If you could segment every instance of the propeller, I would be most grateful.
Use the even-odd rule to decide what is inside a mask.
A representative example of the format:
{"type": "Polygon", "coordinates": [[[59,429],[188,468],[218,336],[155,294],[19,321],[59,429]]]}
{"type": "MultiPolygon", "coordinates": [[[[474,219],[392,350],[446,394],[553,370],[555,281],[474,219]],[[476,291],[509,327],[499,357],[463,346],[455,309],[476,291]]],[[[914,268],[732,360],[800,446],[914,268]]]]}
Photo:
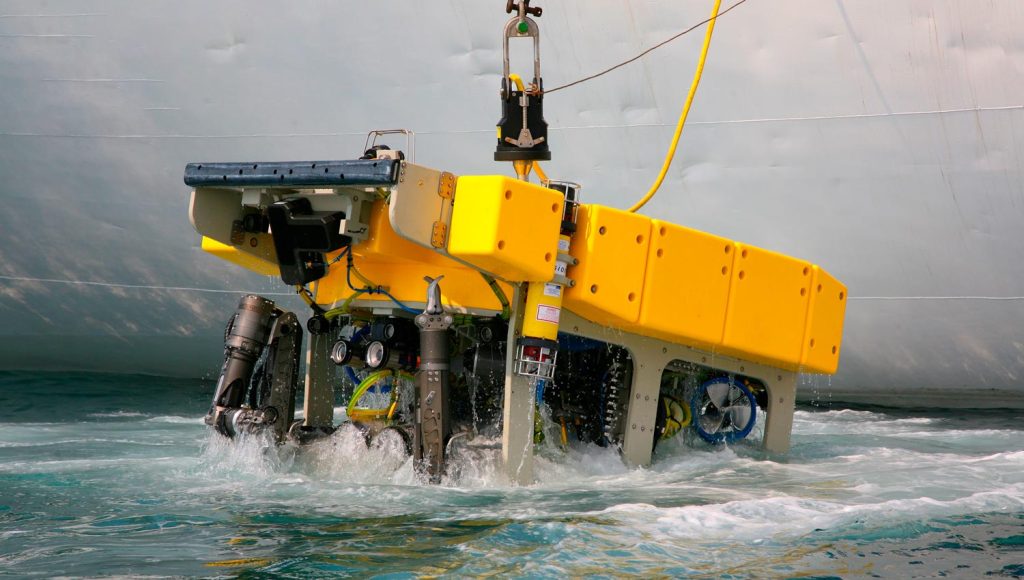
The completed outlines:
{"type": "Polygon", "coordinates": [[[697,390],[693,407],[698,414],[697,429],[701,437],[710,442],[730,442],[744,438],[748,435],[756,419],[754,412],[756,401],[750,389],[734,379],[719,377],[705,383],[697,390]]]}

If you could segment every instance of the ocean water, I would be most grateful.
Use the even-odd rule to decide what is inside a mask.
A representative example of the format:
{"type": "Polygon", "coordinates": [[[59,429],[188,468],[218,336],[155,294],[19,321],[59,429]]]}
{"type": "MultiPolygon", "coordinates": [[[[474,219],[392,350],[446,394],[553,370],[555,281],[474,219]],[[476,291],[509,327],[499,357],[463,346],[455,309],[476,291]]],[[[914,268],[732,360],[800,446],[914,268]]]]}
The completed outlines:
{"type": "Polygon", "coordinates": [[[368,448],[358,435],[344,428],[329,439],[304,448],[270,447],[256,438],[230,443],[210,433],[202,423],[213,385],[207,382],[92,374],[0,373],[0,576],[368,576],[401,577],[429,575],[559,577],[563,576],[737,578],[1024,577],[1024,426],[1018,413],[958,409],[939,412],[803,407],[797,412],[791,453],[767,458],[751,443],[716,448],[684,437],[659,447],[655,462],[649,469],[628,469],[612,450],[593,447],[539,449],[536,485],[514,488],[501,478],[494,450],[469,451],[455,462],[453,473],[440,487],[422,484],[398,449],[368,448]]]}

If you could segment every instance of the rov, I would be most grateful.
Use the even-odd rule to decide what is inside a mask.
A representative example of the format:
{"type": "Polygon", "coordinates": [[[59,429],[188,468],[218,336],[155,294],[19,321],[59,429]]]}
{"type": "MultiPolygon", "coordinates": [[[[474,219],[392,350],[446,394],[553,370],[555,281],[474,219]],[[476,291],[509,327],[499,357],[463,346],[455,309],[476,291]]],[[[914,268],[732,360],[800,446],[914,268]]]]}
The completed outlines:
{"type": "Polygon", "coordinates": [[[816,265],[691,229],[603,206],[579,203],[579,186],[561,181],[538,185],[498,175],[458,176],[407,162],[397,151],[369,148],[365,159],[284,163],[189,164],[185,179],[194,189],[189,212],[206,251],[259,273],[278,275],[305,297],[310,307],[305,380],[297,379],[303,331],[296,315],[259,296],[244,296],[225,334],[225,361],[207,422],[229,437],[246,429],[272,429],[279,439],[308,437],[334,429],[333,405],[337,391],[349,399],[347,418],[374,436],[399,434],[435,481],[444,471],[448,443],[500,424],[505,465],[513,481],[531,481],[536,408],[545,404],[562,437],[616,446],[630,464],[648,464],[657,441],[689,427],[709,441],[732,441],[748,435],[761,407],[767,414],[763,444],[770,452],[788,449],[797,371],[832,373],[837,367],[846,288],[816,265]],[[294,422],[295,400],[300,384],[305,392],[305,419],[294,422]]]}
{"type": "Polygon", "coordinates": [[[371,132],[360,159],[339,161],[188,164],[184,181],[193,188],[189,214],[207,252],[293,285],[312,310],[306,354],[305,413],[302,422],[293,421],[302,330],[295,315],[258,296],[244,296],[225,334],[225,360],[207,422],[227,437],[250,429],[272,429],[280,441],[290,436],[302,440],[333,430],[335,390],[350,398],[345,419],[364,428],[369,437],[399,436],[434,482],[443,474],[449,446],[499,424],[505,468],[512,482],[531,481],[533,445],[544,433],[536,410],[546,406],[565,446],[572,439],[619,447],[627,463],[647,465],[657,442],[691,427],[708,442],[738,441],[751,433],[759,407],[767,413],[763,442],[768,451],[783,452],[789,447],[797,371],[835,373],[838,362],[847,289],[824,270],[806,262],[671,223],[595,204],[581,204],[578,184],[547,180],[537,162],[550,159],[539,51],[539,8],[508,0],[503,39],[504,56],[495,160],[513,162],[518,180],[499,175],[461,176],[420,166],[375,141],[383,134],[402,133],[412,153],[414,136],[408,131],[371,132]],[[533,75],[529,84],[510,72],[509,42],[516,37],[533,41],[533,75]],[[528,183],[535,169],[543,185],[528,183]]]}

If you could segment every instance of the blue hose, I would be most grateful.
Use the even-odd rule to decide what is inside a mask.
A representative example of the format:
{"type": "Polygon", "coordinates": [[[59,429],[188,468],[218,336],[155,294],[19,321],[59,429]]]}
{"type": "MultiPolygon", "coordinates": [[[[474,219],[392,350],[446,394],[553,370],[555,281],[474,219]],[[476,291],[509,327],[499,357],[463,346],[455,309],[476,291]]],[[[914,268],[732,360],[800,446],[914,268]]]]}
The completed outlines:
{"type": "Polygon", "coordinates": [[[350,381],[355,385],[359,384],[360,380],[351,366],[344,366],[346,374],[350,381]]]}
{"type": "Polygon", "coordinates": [[[406,312],[413,314],[420,314],[420,312],[404,304],[387,291],[382,289],[378,291],[386,296],[401,309],[406,312]]]}
{"type": "Polygon", "coordinates": [[[413,314],[420,314],[420,312],[406,305],[380,286],[373,288],[368,286],[361,288],[356,288],[351,281],[351,270],[355,268],[352,259],[352,253],[347,253],[348,261],[346,271],[346,282],[350,289],[354,291],[362,291],[371,294],[379,293],[387,297],[403,311],[413,314]]]}

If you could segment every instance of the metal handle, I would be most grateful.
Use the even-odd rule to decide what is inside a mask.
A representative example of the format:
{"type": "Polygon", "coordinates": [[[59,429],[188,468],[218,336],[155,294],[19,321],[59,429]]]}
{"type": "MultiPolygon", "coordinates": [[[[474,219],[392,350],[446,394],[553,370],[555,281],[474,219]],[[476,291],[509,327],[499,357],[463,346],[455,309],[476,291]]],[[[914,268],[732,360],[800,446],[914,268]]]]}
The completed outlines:
{"type": "Polygon", "coordinates": [[[510,74],[509,44],[509,40],[514,34],[516,38],[528,37],[533,37],[534,70],[533,83],[539,83],[541,78],[540,67],[539,32],[539,28],[536,22],[531,18],[524,16],[514,16],[505,24],[503,35],[503,72],[505,81],[507,82],[510,74]],[[527,26],[527,30],[523,32],[518,31],[518,23],[525,22],[527,26]]]}
{"type": "Polygon", "coordinates": [[[366,151],[376,145],[378,137],[386,135],[401,134],[406,136],[406,145],[407,159],[411,162],[415,163],[415,132],[405,129],[388,129],[386,130],[374,130],[369,132],[365,141],[363,151],[366,151]]]}

